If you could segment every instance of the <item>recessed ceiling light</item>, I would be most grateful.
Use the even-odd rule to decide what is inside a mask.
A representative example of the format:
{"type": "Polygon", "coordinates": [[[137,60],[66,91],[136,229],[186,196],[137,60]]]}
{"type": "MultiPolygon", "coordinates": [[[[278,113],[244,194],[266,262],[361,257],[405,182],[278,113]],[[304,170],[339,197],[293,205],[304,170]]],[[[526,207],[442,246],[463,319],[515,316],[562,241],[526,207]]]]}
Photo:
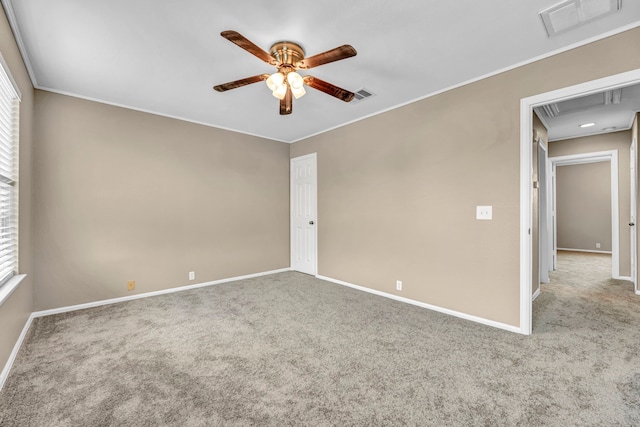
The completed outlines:
{"type": "Polygon", "coordinates": [[[585,128],[594,126],[595,124],[595,122],[588,122],[590,123],[586,123],[579,125],[581,128],[585,128]]]}

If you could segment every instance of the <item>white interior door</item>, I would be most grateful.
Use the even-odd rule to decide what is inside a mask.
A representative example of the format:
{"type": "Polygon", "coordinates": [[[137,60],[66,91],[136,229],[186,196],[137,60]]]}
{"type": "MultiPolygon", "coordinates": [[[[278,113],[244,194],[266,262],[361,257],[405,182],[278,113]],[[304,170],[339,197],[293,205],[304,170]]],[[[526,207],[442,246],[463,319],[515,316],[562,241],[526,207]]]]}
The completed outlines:
{"type": "Polygon", "coordinates": [[[549,262],[550,258],[549,253],[550,246],[548,221],[549,217],[548,212],[548,197],[547,192],[548,188],[547,181],[547,155],[546,148],[542,143],[538,143],[538,174],[539,216],[539,283],[549,283],[549,275],[550,267],[549,262]]]}
{"type": "Polygon", "coordinates": [[[636,229],[637,205],[637,141],[634,137],[630,149],[630,201],[630,239],[631,245],[630,250],[631,270],[630,275],[634,284],[634,289],[637,294],[638,292],[637,267],[636,257],[637,255],[637,238],[636,229]]]}
{"type": "Polygon", "coordinates": [[[551,197],[550,196],[551,204],[550,208],[551,216],[551,231],[550,235],[551,239],[551,255],[552,259],[551,266],[554,271],[557,269],[557,226],[556,203],[556,165],[552,163],[551,170],[551,177],[550,181],[551,197]]]}
{"type": "Polygon", "coordinates": [[[317,275],[317,240],[316,215],[317,193],[317,168],[316,153],[291,159],[290,177],[291,187],[291,269],[313,275],[317,275]]]}

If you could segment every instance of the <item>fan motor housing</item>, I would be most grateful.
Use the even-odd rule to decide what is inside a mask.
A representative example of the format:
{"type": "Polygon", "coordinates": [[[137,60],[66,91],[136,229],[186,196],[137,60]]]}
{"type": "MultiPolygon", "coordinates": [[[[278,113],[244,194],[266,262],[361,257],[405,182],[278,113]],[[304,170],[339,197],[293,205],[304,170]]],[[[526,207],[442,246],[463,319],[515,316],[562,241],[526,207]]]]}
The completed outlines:
{"type": "Polygon", "coordinates": [[[303,48],[298,44],[293,42],[287,41],[281,41],[276,43],[271,47],[270,51],[270,55],[275,58],[278,63],[284,65],[290,65],[292,66],[296,63],[304,59],[305,52],[303,48]]]}

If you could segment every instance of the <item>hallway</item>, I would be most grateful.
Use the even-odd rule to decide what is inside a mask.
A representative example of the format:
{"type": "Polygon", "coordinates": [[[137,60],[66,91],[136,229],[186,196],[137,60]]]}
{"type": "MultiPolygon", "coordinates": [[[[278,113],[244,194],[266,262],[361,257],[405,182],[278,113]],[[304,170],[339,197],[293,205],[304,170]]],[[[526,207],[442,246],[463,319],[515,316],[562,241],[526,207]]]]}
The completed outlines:
{"type": "Polygon", "coordinates": [[[556,331],[561,328],[574,329],[588,329],[592,331],[602,330],[603,334],[609,328],[619,329],[620,323],[640,325],[640,296],[635,295],[632,282],[624,280],[611,279],[611,255],[568,251],[558,251],[558,269],[550,273],[550,283],[541,285],[541,293],[533,304],[533,333],[556,331]]]}

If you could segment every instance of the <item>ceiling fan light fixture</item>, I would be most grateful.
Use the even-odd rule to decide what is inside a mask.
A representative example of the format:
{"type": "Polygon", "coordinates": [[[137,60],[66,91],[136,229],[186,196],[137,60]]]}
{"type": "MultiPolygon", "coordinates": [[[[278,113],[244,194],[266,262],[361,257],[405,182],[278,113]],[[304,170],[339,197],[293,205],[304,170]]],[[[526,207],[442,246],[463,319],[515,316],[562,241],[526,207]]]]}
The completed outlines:
{"type": "Polygon", "coordinates": [[[220,32],[221,36],[231,42],[270,65],[276,67],[277,72],[270,74],[261,74],[229,82],[214,86],[214,90],[221,92],[241,87],[261,81],[265,81],[273,96],[280,100],[279,107],[279,115],[287,115],[292,113],[292,99],[302,97],[306,92],[304,86],[306,85],[342,101],[350,103],[356,94],[309,75],[303,77],[295,71],[299,69],[305,70],[355,56],[358,52],[351,46],[346,44],[306,58],[304,50],[299,44],[288,41],[275,42],[268,53],[239,33],[232,30],[220,32]]]}
{"type": "Polygon", "coordinates": [[[277,98],[281,100],[285,98],[287,91],[287,86],[286,84],[282,84],[274,90],[272,91],[272,95],[277,98]]]}
{"type": "Polygon", "coordinates": [[[292,93],[296,100],[297,99],[298,99],[304,95],[305,95],[306,91],[305,91],[304,87],[295,88],[293,87],[291,88],[292,92],[292,93]]]}
{"type": "Polygon", "coordinates": [[[297,72],[293,71],[287,74],[287,80],[292,89],[298,89],[303,87],[304,82],[302,77],[297,72]]]}
{"type": "Polygon", "coordinates": [[[292,91],[293,96],[297,99],[303,96],[306,92],[304,88],[304,81],[302,77],[296,71],[292,71],[287,74],[287,81],[292,91]]]}
{"type": "MultiPolygon", "coordinates": [[[[266,83],[269,89],[273,91],[273,92],[277,91],[280,87],[285,86],[284,83],[284,76],[281,72],[276,72],[267,78],[266,83]]],[[[286,86],[285,89],[286,91],[286,86]]]]}

